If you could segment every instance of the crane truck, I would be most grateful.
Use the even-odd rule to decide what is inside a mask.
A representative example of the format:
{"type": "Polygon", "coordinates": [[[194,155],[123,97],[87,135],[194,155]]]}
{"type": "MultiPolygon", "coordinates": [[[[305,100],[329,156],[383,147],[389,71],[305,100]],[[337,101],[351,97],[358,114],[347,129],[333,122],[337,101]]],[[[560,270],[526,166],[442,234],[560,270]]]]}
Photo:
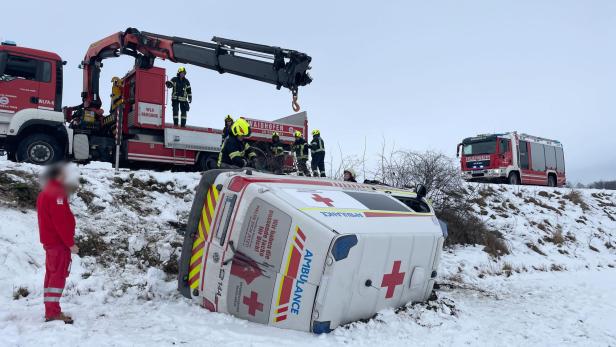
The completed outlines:
{"type": "Polygon", "coordinates": [[[248,119],[253,132],[247,140],[254,146],[264,148],[274,131],[278,132],[282,142],[291,145],[295,129],[306,133],[308,125],[306,112],[299,112],[297,101],[298,88],[309,84],[312,80],[309,73],[311,57],[298,51],[216,37],[210,42],[161,35],[130,28],[91,43],[79,67],[83,70],[82,104],[62,108],[63,66],[67,63],[56,53],[18,46],[11,41],[0,44],[0,150],[6,152],[9,160],[29,162],[42,165],[62,160],[85,162],[92,160],[121,163],[130,167],[149,164],[185,166],[205,170],[213,167],[221,145],[221,129],[198,127],[177,128],[165,122],[165,69],[153,65],[156,58],[231,74],[275,85],[278,90],[283,87],[292,91],[294,114],[272,121],[248,119]],[[108,115],[103,111],[99,81],[104,59],[128,55],[135,59],[134,67],[120,81],[122,103],[108,115]]]}

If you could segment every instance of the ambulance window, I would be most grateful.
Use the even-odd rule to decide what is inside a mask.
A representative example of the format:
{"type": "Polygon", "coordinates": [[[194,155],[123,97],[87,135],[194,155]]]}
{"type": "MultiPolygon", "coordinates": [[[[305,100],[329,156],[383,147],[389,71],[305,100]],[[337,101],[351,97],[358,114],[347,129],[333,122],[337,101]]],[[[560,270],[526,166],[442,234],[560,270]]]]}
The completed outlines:
{"type": "Polygon", "coordinates": [[[216,238],[219,239],[221,247],[224,244],[226,237],[227,232],[231,218],[237,196],[235,194],[226,197],[224,202],[221,221],[219,224],[216,234],[216,238]]]}
{"type": "Polygon", "coordinates": [[[379,194],[362,192],[356,192],[346,191],[345,193],[349,195],[371,210],[396,211],[404,212],[408,212],[409,210],[406,206],[391,198],[391,197],[379,194]]]}
{"type": "Polygon", "coordinates": [[[421,200],[416,198],[410,197],[394,196],[396,199],[403,203],[412,210],[416,212],[425,213],[429,213],[430,211],[428,204],[421,200]]]}

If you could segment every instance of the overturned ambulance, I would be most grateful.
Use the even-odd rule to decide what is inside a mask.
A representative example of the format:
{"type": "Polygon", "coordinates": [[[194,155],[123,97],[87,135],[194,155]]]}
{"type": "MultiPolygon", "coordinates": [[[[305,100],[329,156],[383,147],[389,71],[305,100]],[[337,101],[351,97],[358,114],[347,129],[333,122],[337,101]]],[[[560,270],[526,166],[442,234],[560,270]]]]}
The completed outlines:
{"type": "Polygon", "coordinates": [[[372,316],[381,309],[398,307],[410,302],[427,300],[432,290],[445,234],[432,209],[424,199],[408,191],[361,184],[290,176],[279,176],[249,171],[212,170],[204,173],[196,193],[188,223],[181,256],[178,286],[181,293],[211,311],[228,313],[251,321],[283,328],[320,333],[329,332],[340,325],[372,316]]]}

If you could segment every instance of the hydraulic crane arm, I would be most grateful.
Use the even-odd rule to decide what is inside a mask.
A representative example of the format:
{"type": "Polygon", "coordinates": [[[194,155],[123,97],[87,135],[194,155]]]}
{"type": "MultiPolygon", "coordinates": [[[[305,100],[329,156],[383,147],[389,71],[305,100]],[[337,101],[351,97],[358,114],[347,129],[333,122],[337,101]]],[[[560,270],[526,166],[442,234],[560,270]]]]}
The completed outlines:
{"type": "Polygon", "coordinates": [[[312,80],[308,73],[311,57],[301,52],[282,48],[214,37],[210,43],[178,37],[172,37],[140,31],[130,27],[126,31],[116,33],[94,43],[90,46],[80,67],[84,69],[83,90],[82,94],[83,108],[91,110],[99,110],[101,106],[99,91],[99,79],[103,59],[128,55],[135,57],[135,66],[142,68],[151,68],[156,58],[165,59],[175,62],[194,65],[224,73],[228,73],[272,84],[278,88],[285,87],[293,93],[294,109],[299,107],[296,102],[298,87],[308,85],[312,80]]]}

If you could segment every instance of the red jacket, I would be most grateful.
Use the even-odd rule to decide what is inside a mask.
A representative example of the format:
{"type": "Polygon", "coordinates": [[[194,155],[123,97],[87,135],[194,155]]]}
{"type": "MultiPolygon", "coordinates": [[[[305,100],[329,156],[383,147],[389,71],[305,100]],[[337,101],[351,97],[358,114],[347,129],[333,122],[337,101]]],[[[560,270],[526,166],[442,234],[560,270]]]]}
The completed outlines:
{"type": "Polygon", "coordinates": [[[74,245],[75,219],[69,205],[67,195],[64,188],[60,182],[51,179],[45,186],[37,198],[37,208],[40,239],[41,243],[46,247],[50,247],[63,245],[69,248],[74,245]]]}

